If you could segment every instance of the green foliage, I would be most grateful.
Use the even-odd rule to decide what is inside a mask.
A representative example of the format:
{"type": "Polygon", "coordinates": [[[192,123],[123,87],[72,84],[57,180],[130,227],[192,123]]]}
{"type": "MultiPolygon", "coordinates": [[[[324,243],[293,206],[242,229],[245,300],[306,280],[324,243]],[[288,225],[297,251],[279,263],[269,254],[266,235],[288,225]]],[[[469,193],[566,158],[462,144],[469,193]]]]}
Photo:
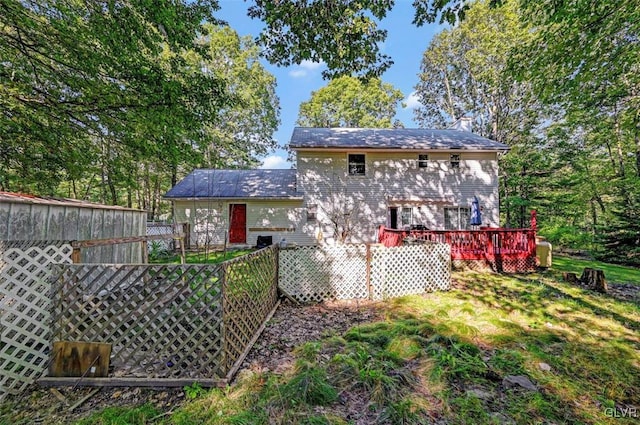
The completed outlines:
{"type": "Polygon", "coordinates": [[[162,262],[162,260],[167,258],[171,256],[171,254],[164,246],[161,242],[157,241],[152,241],[149,245],[149,250],[148,257],[150,263],[157,263],[162,262]]]}
{"type": "Polygon", "coordinates": [[[396,402],[392,402],[385,408],[380,416],[380,421],[383,422],[387,421],[392,424],[413,425],[420,425],[424,424],[426,413],[422,406],[419,405],[411,399],[406,398],[396,402]]]}
{"type": "Polygon", "coordinates": [[[198,398],[202,396],[206,393],[206,391],[198,382],[194,382],[193,384],[185,386],[183,389],[184,389],[185,395],[187,399],[194,399],[198,398]]]}
{"type": "Polygon", "coordinates": [[[476,397],[472,395],[467,395],[453,398],[450,402],[452,408],[456,413],[451,423],[456,424],[476,424],[478,425],[490,423],[490,418],[485,408],[480,400],[476,397]]]}
{"type": "Polygon", "coordinates": [[[502,376],[507,375],[520,375],[525,374],[524,362],[525,360],[522,354],[517,351],[509,349],[498,349],[491,358],[489,362],[491,369],[497,372],[502,376]]]}
{"type": "Polygon", "coordinates": [[[322,406],[330,404],[336,400],[338,395],[337,390],[328,382],[326,371],[320,368],[316,367],[311,363],[303,360],[299,360],[296,365],[296,372],[292,378],[282,386],[280,390],[285,403],[290,406],[295,406],[302,403],[322,406]]]}
{"type": "Polygon", "coordinates": [[[145,405],[133,408],[125,407],[113,407],[107,408],[98,413],[93,414],[87,418],[77,422],[76,425],[146,425],[152,423],[151,419],[156,417],[161,413],[158,409],[146,403],[145,405]]]}
{"type": "Polygon", "coordinates": [[[383,82],[379,79],[371,79],[365,81],[352,77],[345,76],[331,80],[325,87],[313,92],[310,100],[300,105],[297,124],[306,127],[353,127],[376,128],[391,128],[398,104],[404,97],[402,93],[391,85],[383,82]]]}
{"type": "Polygon", "coordinates": [[[353,0],[328,3],[322,0],[315,0],[307,2],[275,2],[264,0],[255,0],[255,4],[249,10],[249,16],[260,19],[267,25],[259,37],[259,41],[266,48],[265,56],[271,63],[281,66],[287,66],[305,61],[324,62],[329,70],[322,72],[326,79],[344,75],[360,75],[368,78],[380,76],[392,63],[389,57],[381,53],[379,44],[385,40],[387,31],[378,29],[376,20],[384,17],[394,3],[387,0],[353,0]]]}
{"type": "Polygon", "coordinates": [[[557,221],[553,223],[546,224],[539,230],[539,234],[547,239],[553,246],[557,246],[565,248],[580,249],[593,249],[593,236],[588,229],[580,228],[566,224],[562,221],[557,221]]]}
{"type": "Polygon", "coordinates": [[[115,203],[119,202],[115,187],[131,178],[137,160],[147,155],[157,155],[168,164],[175,166],[194,151],[188,141],[195,139],[203,117],[215,117],[219,109],[229,101],[223,82],[211,74],[206,74],[190,67],[183,53],[194,49],[193,41],[203,19],[211,19],[212,4],[204,2],[161,2],[157,4],[137,0],[120,4],[114,2],[57,0],[38,4],[11,0],[3,3],[0,51],[5,64],[10,64],[0,75],[0,103],[5,112],[0,118],[1,135],[0,146],[0,186],[5,189],[26,190],[53,194],[61,181],[71,181],[78,183],[83,178],[102,174],[104,197],[115,203]]]}
{"type": "Polygon", "coordinates": [[[207,23],[216,21],[212,14],[217,5],[215,1],[112,2],[59,0],[41,3],[10,1],[3,3],[0,36],[0,53],[6,66],[0,73],[0,105],[6,113],[0,116],[0,189],[65,196],[146,209],[152,219],[167,210],[160,202],[161,195],[176,182],[180,175],[197,167],[249,167],[276,145],[272,135],[279,122],[279,102],[275,94],[275,79],[259,63],[259,49],[250,38],[240,37],[230,28],[207,23]]]}
{"type": "Polygon", "coordinates": [[[436,363],[436,367],[433,371],[434,378],[443,377],[449,379],[453,379],[464,378],[469,379],[475,376],[481,376],[486,372],[487,366],[482,359],[480,351],[476,346],[471,344],[462,342],[454,337],[444,337],[436,335],[430,339],[427,352],[433,357],[436,363]]]}

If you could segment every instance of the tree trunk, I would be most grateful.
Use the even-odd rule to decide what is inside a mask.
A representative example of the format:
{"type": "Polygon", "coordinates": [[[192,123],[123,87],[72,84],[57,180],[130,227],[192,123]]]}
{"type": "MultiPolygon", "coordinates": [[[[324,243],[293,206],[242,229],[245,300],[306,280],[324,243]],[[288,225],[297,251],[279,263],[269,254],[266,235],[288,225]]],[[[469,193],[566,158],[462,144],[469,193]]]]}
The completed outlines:
{"type": "Polygon", "coordinates": [[[589,287],[589,288],[602,293],[606,293],[608,289],[605,277],[603,270],[589,268],[585,268],[580,279],[581,282],[589,287]]]}

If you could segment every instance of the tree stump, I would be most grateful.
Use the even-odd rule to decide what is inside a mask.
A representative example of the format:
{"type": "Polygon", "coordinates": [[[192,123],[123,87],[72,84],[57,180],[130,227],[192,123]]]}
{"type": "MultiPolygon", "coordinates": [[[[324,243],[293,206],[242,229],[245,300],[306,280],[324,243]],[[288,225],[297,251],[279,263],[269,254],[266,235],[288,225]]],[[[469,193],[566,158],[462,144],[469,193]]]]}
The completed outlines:
{"type": "Polygon", "coordinates": [[[602,293],[606,293],[608,289],[605,277],[603,270],[589,268],[585,268],[580,279],[581,282],[591,289],[602,293]]]}
{"type": "Polygon", "coordinates": [[[579,283],[579,281],[577,276],[575,273],[567,272],[562,272],[563,280],[569,283],[575,284],[579,283]]]}

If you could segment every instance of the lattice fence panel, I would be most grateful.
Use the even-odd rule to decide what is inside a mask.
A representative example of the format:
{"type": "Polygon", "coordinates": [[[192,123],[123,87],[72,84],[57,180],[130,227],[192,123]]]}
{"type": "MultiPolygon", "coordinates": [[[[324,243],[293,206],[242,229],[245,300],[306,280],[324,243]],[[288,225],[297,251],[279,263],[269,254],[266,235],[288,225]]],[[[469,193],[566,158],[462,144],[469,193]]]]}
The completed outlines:
{"type": "Polygon", "coordinates": [[[212,378],[225,376],[220,367],[222,356],[222,267],[218,265],[95,265],[59,265],[60,270],[53,284],[52,340],[64,340],[111,343],[113,372],[116,377],[179,378],[212,378]]]}
{"type": "MultiPolygon", "coordinates": [[[[161,235],[171,235],[175,233],[173,224],[147,223],[146,230],[146,235],[150,236],[161,235]]],[[[175,241],[172,239],[163,239],[161,240],[156,240],[149,242],[147,246],[147,250],[151,253],[155,250],[160,252],[165,251],[173,251],[175,246],[175,241]]]]}
{"type": "Polygon", "coordinates": [[[380,246],[371,246],[371,283],[373,290],[373,298],[377,300],[440,290],[446,290],[450,288],[451,273],[450,248],[447,244],[433,243],[413,245],[387,248],[380,246]]]}
{"type": "Polygon", "coordinates": [[[336,245],[293,248],[280,251],[279,285],[285,292],[301,302],[320,302],[327,299],[345,299],[368,298],[368,291],[366,280],[366,245],[336,245]]]}
{"type": "Polygon", "coordinates": [[[55,263],[71,263],[72,246],[65,241],[0,241],[0,398],[9,393],[19,393],[37,378],[45,370],[48,357],[50,331],[49,322],[49,314],[50,264],[55,263]]]}
{"type": "Polygon", "coordinates": [[[227,374],[250,344],[251,340],[276,305],[277,299],[278,249],[274,245],[251,254],[224,263],[225,277],[223,286],[224,356],[221,367],[227,374]]]}

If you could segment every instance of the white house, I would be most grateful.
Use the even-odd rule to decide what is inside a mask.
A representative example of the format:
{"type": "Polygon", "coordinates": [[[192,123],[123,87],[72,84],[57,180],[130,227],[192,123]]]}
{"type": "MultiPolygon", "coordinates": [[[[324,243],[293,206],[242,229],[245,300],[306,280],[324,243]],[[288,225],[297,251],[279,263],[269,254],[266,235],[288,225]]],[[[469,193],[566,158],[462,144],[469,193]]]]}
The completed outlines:
{"type": "Polygon", "coordinates": [[[173,201],[175,222],[191,222],[192,241],[221,245],[227,240],[228,244],[255,245],[258,236],[271,236],[274,243],[283,239],[302,245],[314,244],[320,241],[375,242],[377,229],[381,224],[392,228],[421,227],[432,229],[468,229],[472,201],[477,197],[482,213],[482,225],[495,227],[499,224],[498,157],[509,149],[506,145],[460,130],[327,128],[295,128],[289,145],[296,155],[297,168],[293,170],[195,170],[168,192],[164,197],[173,201]]]}

